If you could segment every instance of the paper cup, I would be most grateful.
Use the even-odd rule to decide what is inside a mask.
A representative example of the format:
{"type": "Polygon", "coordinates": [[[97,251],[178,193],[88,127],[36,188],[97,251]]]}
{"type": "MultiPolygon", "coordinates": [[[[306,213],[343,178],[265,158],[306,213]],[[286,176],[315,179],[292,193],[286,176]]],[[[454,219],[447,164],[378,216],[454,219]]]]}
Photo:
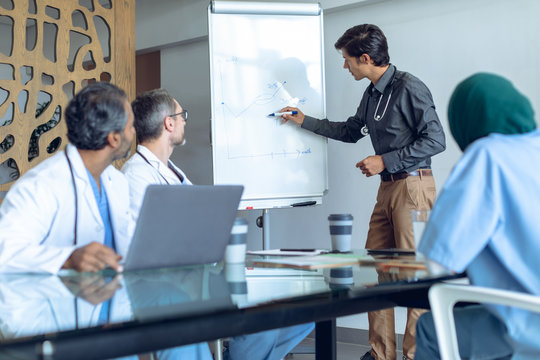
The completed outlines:
{"type": "Polygon", "coordinates": [[[329,224],[329,228],[331,237],[332,251],[345,252],[351,251],[352,226],[353,222],[353,216],[350,214],[332,214],[328,216],[329,224]]]}
{"type": "Polygon", "coordinates": [[[242,218],[236,218],[234,224],[232,228],[230,237],[229,242],[226,248],[225,255],[225,263],[245,263],[247,233],[248,229],[248,224],[246,220],[242,218]]]}
{"type": "Polygon", "coordinates": [[[344,289],[348,289],[354,284],[353,275],[353,270],[351,266],[346,267],[334,268],[330,270],[329,283],[329,287],[334,290],[344,289]]]}
{"type": "Polygon", "coordinates": [[[242,263],[225,263],[225,276],[231,296],[233,302],[238,305],[243,304],[247,302],[247,285],[245,271],[245,265],[242,263]]]}

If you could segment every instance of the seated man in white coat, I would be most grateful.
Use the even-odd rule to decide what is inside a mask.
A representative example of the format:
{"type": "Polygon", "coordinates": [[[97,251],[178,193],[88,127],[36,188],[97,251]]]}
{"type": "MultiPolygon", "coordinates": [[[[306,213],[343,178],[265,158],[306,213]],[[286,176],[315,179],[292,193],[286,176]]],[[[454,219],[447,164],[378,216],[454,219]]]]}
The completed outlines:
{"type": "Polygon", "coordinates": [[[0,206],[0,272],[44,272],[55,273],[63,268],[81,271],[98,271],[107,267],[119,270],[119,260],[127,251],[133,228],[129,211],[129,200],[128,185],[124,176],[111,165],[113,161],[127,156],[135,133],[133,125],[133,113],[124,91],[109,83],[94,83],[81,90],[70,102],[64,111],[69,143],[65,149],[31,169],[13,185],[0,206]]]}
{"type": "MultiPolygon", "coordinates": [[[[134,124],[136,130],[138,143],[137,152],[123,166],[122,171],[129,180],[131,205],[134,216],[137,217],[146,188],[149,184],[182,184],[191,185],[185,174],[169,160],[174,148],[185,143],[184,133],[187,117],[187,113],[173,97],[165,89],[156,89],[141,94],[133,101],[132,105],[135,119],[134,124]]],[[[237,360],[241,359],[260,360],[281,359],[313,330],[313,323],[295,326],[231,338],[228,349],[225,354],[225,359],[237,360]]],[[[208,351],[206,344],[198,344],[193,346],[199,351],[197,359],[207,358],[200,355],[208,351]]]]}
{"type": "Polygon", "coordinates": [[[182,170],[172,163],[169,158],[176,147],[185,143],[184,131],[188,114],[172,96],[165,89],[155,89],[139,95],[132,104],[135,115],[135,126],[138,145],[136,153],[124,164],[122,171],[129,181],[131,207],[133,214],[137,217],[143,198],[147,186],[151,184],[172,185],[184,184],[188,185],[192,184],[182,170]]]}

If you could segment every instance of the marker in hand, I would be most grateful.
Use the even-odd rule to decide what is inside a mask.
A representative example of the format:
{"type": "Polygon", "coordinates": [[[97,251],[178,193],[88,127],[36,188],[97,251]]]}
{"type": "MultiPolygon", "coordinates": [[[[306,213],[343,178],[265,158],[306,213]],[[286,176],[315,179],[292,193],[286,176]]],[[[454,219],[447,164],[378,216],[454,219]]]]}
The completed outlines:
{"type": "Polygon", "coordinates": [[[275,116],[290,115],[294,115],[298,114],[298,111],[288,111],[286,112],[281,112],[271,113],[267,116],[275,116]]]}

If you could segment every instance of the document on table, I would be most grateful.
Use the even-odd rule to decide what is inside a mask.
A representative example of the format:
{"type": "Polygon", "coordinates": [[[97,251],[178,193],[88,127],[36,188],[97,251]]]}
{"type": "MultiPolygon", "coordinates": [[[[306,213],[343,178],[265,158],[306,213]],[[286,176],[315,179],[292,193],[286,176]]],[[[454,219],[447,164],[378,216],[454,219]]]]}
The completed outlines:
{"type": "Polygon", "coordinates": [[[273,277],[280,276],[301,276],[322,277],[323,273],[315,268],[311,270],[307,269],[288,268],[282,267],[277,268],[275,267],[254,267],[248,266],[245,272],[246,278],[255,277],[262,277],[269,276],[273,277]]]}
{"type": "Polygon", "coordinates": [[[376,266],[386,270],[390,268],[396,268],[416,270],[426,270],[426,266],[424,261],[418,261],[414,259],[393,258],[384,259],[377,258],[373,259],[359,260],[360,265],[376,266]]]}
{"type": "Polygon", "coordinates": [[[269,250],[247,251],[247,254],[255,255],[270,256],[313,256],[328,252],[328,250],[318,249],[271,249],[269,250]]]}
{"type": "Polygon", "coordinates": [[[361,256],[352,254],[320,254],[322,255],[310,256],[298,256],[272,259],[256,260],[252,261],[254,266],[267,267],[287,267],[301,269],[308,269],[333,268],[353,265],[357,265],[361,259],[372,258],[368,256],[362,255],[361,256]]]}
{"type": "Polygon", "coordinates": [[[309,270],[327,268],[331,268],[355,265],[374,266],[384,269],[395,268],[399,268],[415,270],[426,270],[424,261],[419,261],[413,258],[407,257],[389,257],[383,258],[373,257],[369,255],[359,255],[352,253],[341,253],[337,254],[329,253],[312,256],[298,256],[274,258],[257,260],[253,260],[253,265],[257,267],[282,267],[309,270]]]}

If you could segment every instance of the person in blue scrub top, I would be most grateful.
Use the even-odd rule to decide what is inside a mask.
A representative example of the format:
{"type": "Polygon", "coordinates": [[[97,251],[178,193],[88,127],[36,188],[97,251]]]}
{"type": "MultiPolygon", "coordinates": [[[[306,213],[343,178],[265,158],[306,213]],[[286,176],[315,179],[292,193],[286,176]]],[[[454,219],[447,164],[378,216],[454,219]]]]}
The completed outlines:
{"type": "MultiPolygon", "coordinates": [[[[457,86],[449,102],[448,116],[452,134],[464,154],[452,171],[434,207],[418,250],[440,266],[458,272],[466,272],[472,284],[540,296],[540,263],[537,258],[540,253],[540,223],[538,219],[538,205],[540,201],[540,177],[537,172],[540,161],[540,132],[537,128],[531,103],[506,79],[495,74],[479,73],[466,79],[457,86]]],[[[463,358],[480,359],[540,359],[540,316],[527,311],[504,306],[477,305],[454,309],[460,354],[463,358]]],[[[416,359],[438,359],[439,354],[432,316],[428,313],[419,319],[417,326],[417,342],[416,359]]]]}

